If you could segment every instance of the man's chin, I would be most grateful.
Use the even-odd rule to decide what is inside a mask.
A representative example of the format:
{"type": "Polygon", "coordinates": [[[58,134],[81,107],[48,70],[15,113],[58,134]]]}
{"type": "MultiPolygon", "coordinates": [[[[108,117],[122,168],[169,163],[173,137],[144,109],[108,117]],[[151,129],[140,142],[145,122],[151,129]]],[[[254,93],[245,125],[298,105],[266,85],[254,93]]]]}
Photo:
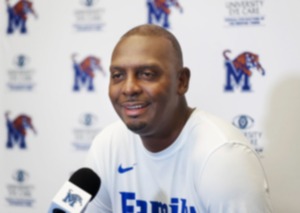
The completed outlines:
{"type": "Polygon", "coordinates": [[[136,133],[137,133],[141,132],[146,126],[146,123],[142,123],[143,122],[139,123],[127,123],[126,125],[128,129],[136,133]]]}

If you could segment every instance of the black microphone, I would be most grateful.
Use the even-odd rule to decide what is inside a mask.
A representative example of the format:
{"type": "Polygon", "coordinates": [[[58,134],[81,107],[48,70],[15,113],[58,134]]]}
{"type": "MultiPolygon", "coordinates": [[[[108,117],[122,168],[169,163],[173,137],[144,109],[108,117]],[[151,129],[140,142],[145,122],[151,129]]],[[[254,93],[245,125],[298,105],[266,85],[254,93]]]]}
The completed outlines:
{"type": "Polygon", "coordinates": [[[55,208],[55,209],[52,210],[52,213],[66,213],[66,212],[60,209],[55,208]]]}
{"type": "Polygon", "coordinates": [[[99,190],[101,183],[100,177],[92,170],[88,168],[81,168],[72,174],[68,181],[66,182],[53,199],[48,213],[81,213],[85,209],[87,205],[96,195],[99,190]]]}

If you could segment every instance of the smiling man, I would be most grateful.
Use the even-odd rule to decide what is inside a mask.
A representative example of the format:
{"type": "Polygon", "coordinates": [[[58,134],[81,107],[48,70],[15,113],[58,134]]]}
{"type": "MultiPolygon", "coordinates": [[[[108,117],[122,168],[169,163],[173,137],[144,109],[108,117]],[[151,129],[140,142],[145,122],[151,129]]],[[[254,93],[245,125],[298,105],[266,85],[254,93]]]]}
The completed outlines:
{"type": "Polygon", "coordinates": [[[219,118],[199,109],[189,107],[185,97],[189,85],[190,73],[189,69],[183,66],[183,59],[180,46],[176,38],[169,31],[154,25],[141,25],[132,29],[122,36],[112,53],[110,71],[109,97],[115,110],[121,119],[104,129],[95,139],[88,155],[87,166],[93,169],[101,177],[102,185],[96,197],[87,208],[87,212],[94,213],[129,213],[133,212],[148,213],[197,213],[256,213],[271,212],[268,185],[259,159],[249,146],[249,144],[239,131],[219,118]]]}
{"type": "Polygon", "coordinates": [[[111,71],[111,78],[109,90],[110,99],[117,113],[130,130],[140,135],[145,146],[149,150],[155,152],[160,151],[168,146],[176,139],[192,111],[187,105],[184,94],[187,91],[190,74],[188,68],[183,68],[181,52],[179,45],[175,40],[169,40],[166,32],[157,31],[156,27],[149,27],[142,29],[136,35],[134,31],[127,33],[118,44],[113,52],[110,71],[111,71]]]}

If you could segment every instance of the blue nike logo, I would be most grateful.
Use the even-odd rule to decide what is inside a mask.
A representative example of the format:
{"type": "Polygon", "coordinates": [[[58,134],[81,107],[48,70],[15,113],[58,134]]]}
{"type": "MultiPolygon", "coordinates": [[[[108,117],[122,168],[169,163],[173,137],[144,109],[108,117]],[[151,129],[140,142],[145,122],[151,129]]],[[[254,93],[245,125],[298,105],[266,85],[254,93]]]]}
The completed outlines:
{"type": "Polygon", "coordinates": [[[134,169],[134,167],[133,166],[135,165],[129,167],[125,167],[123,168],[121,164],[120,164],[118,168],[118,172],[121,174],[128,172],[134,169]]]}

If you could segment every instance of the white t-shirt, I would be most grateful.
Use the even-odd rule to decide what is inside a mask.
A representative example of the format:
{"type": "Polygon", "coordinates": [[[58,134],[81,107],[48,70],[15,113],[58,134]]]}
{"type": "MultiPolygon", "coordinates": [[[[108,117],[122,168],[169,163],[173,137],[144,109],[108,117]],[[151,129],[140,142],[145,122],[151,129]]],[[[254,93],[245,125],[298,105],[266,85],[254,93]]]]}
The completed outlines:
{"type": "Polygon", "coordinates": [[[175,142],[164,150],[157,153],[152,153],[145,149],[139,136],[133,133],[120,121],[113,124],[104,129],[95,139],[89,152],[86,165],[94,170],[101,179],[101,186],[99,192],[87,208],[86,212],[91,213],[190,213],[267,213],[272,212],[267,181],[259,159],[242,134],[233,126],[206,112],[195,109],[175,142]]]}

